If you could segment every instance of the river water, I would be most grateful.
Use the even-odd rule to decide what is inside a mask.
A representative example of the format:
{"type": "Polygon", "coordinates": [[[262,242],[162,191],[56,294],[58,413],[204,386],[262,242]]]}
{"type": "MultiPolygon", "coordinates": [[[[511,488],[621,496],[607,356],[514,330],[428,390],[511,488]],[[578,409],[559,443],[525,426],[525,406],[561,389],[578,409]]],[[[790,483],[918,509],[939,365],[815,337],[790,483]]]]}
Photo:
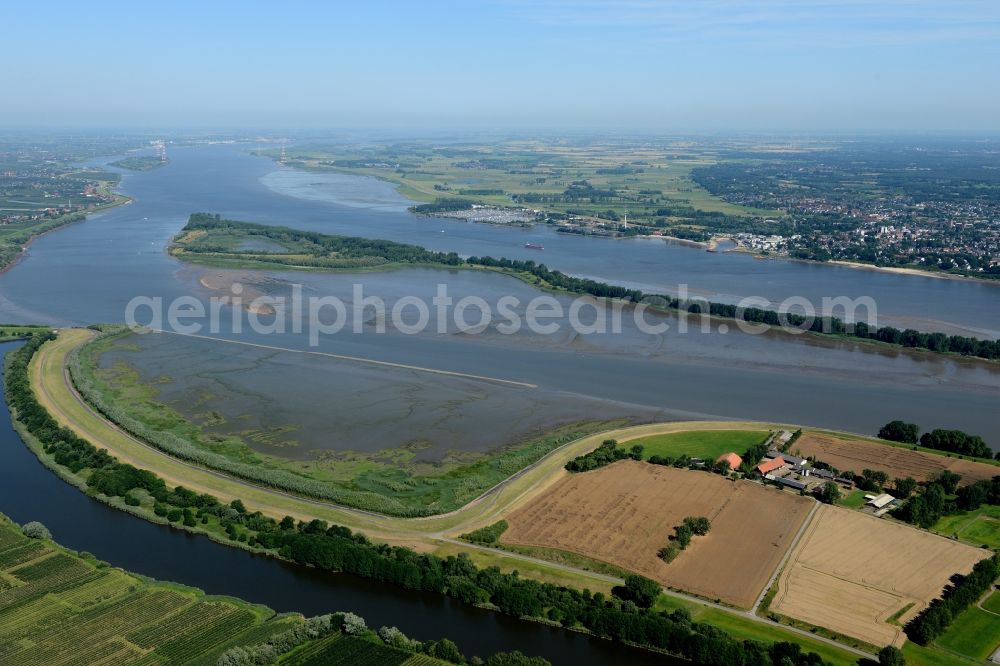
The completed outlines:
{"type": "MultiPolygon", "coordinates": [[[[267,605],[280,612],[300,612],[308,616],[346,609],[364,616],[371,626],[391,625],[400,627],[407,635],[424,640],[448,637],[455,641],[467,656],[514,650],[544,656],[555,664],[610,665],[623,663],[654,664],[686,662],[543,625],[528,622],[462,604],[444,596],[422,594],[345,575],[332,574],[256,555],[169,527],[157,525],[92,500],[45,468],[23,443],[12,427],[7,409],[0,409],[0,510],[18,523],[39,520],[51,530],[56,541],[72,549],[88,551],[116,566],[161,580],[179,582],[203,589],[210,594],[224,594],[267,605]]],[[[0,369],[3,357],[22,343],[0,343],[0,369]]],[[[0,380],[0,398],[4,387],[0,380]]]]}
{"type": "MultiPolygon", "coordinates": [[[[990,285],[708,253],[655,240],[617,241],[561,235],[547,228],[511,229],[411,216],[405,202],[387,183],[354,177],[283,170],[235,145],[174,149],[169,165],[150,172],[124,175],[121,189],[136,201],[38,239],[23,260],[0,277],[0,321],[77,325],[122,320],[127,302],[136,295],[171,297],[212,294],[200,282],[207,272],[173,260],[163,250],[193,211],[207,211],[235,219],[403,241],[464,254],[530,258],[569,273],[632,284],[649,291],[671,291],[685,281],[692,292],[723,301],[756,294],[775,302],[797,293],[817,302],[823,297],[871,295],[878,300],[880,323],[992,332],[1000,332],[1000,288],[990,285]],[[522,248],[526,240],[546,245],[543,253],[522,248]]],[[[887,420],[902,418],[930,427],[956,427],[981,434],[998,447],[995,413],[1000,405],[1000,367],[975,361],[777,333],[753,335],[722,331],[715,323],[698,334],[646,335],[629,326],[618,336],[459,334],[455,333],[332,335],[318,341],[320,351],[530,383],[561,401],[577,397],[590,418],[597,404],[611,405],[625,413],[655,413],[658,419],[699,417],[773,420],[870,433],[887,420]]],[[[620,654],[606,643],[366,582],[292,567],[147,523],[89,500],[42,468],[14,436],[4,413],[0,420],[0,508],[17,520],[41,519],[67,547],[88,550],[124,568],[289,610],[315,613],[344,608],[361,612],[374,624],[394,624],[418,638],[453,637],[468,654],[515,648],[563,663],[620,663],[620,654]]],[[[534,293],[528,286],[505,276],[462,271],[417,269],[357,275],[272,273],[255,286],[264,292],[280,293],[299,281],[309,292],[348,295],[357,281],[391,301],[415,292],[428,297],[441,282],[462,294],[534,293]]],[[[239,338],[292,349],[310,348],[305,335],[292,333],[258,336],[245,332],[239,338]]],[[[295,382],[294,363],[284,379],[269,375],[269,382],[295,382]]],[[[237,338],[225,328],[217,337],[237,338]]]]}

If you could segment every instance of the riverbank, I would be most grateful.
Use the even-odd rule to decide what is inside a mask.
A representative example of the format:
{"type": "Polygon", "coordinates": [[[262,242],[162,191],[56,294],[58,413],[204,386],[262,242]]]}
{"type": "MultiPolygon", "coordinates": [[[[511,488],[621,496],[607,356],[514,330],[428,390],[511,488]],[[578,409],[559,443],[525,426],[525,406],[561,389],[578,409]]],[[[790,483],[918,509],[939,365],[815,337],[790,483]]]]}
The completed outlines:
{"type": "Polygon", "coordinates": [[[270,664],[288,657],[298,664],[319,664],[305,654],[322,653],[322,660],[349,660],[361,651],[400,664],[412,658],[428,666],[466,663],[448,641],[412,641],[399,632],[377,634],[362,618],[344,610],[307,619],[300,613],[277,614],[273,609],[229,596],[206,595],[202,590],[170,582],[161,582],[108,565],[88,553],[78,553],[56,544],[41,523],[29,523],[22,528],[0,513],[0,574],[7,581],[15,580],[20,584],[0,597],[0,634],[6,639],[0,655],[19,664],[51,664],[112,663],[116,664],[181,663],[193,666],[212,666],[229,656],[245,657],[249,654],[268,655],[270,664]],[[58,631],[52,631],[52,618],[58,618],[58,631]]]}
{"type": "MultiPolygon", "coordinates": [[[[245,527],[235,528],[231,524],[227,530],[227,534],[231,539],[241,543],[246,542],[250,545],[259,542],[267,548],[271,548],[275,547],[272,543],[275,538],[279,538],[280,532],[275,532],[277,525],[276,519],[266,519],[270,527],[262,527],[254,529],[266,530],[257,532],[251,531],[247,532],[245,527]],[[239,535],[239,539],[235,538],[239,535]],[[272,536],[265,536],[269,534],[272,536]],[[245,537],[250,536],[250,538],[245,537]]],[[[579,589],[578,585],[587,585],[583,581],[595,574],[587,572],[575,570],[570,567],[551,565],[545,565],[550,570],[554,570],[561,571],[565,573],[571,573],[577,578],[577,582],[571,586],[574,589],[579,589]]],[[[518,563],[525,563],[516,565],[516,567],[524,576],[533,577],[533,569],[532,564],[536,565],[543,564],[539,562],[535,561],[528,557],[520,557],[516,559],[518,563]]],[[[244,508],[242,501],[238,502],[232,501],[231,505],[240,509],[234,516],[238,515],[251,516],[261,516],[255,520],[257,524],[262,524],[258,522],[263,518],[263,514],[256,513],[252,514],[248,513],[250,509],[255,507],[257,503],[248,501],[249,508],[244,508]]],[[[191,477],[197,477],[196,469],[188,466],[190,473],[187,479],[183,480],[185,489],[188,489],[184,491],[186,497],[193,497],[195,496],[188,493],[199,491],[199,486],[195,483],[191,483],[191,477]]],[[[493,510],[507,506],[505,502],[493,495],[489,506],[485,507],[480,506],[476,509],[482,509],[493,510]]],[[[413,557],[411,550],[407,549],[399,550],[398,548],[394,550],[396,558],[403,557],[403,553],[410,553],[404,556],[409,559],[413,557]]],[[[551,586],[551,584],[546,583],[539,591],[548,594],[552,591],[566,588],[556,588],[551,586]]],[[[428,521],[418,519],[413,519],[410,521],[406,521],[412,524],[422,524],[425,530],[431,523],[428,521]]],[[[518,478],[505,485],[503,491],[505,492],[522,480],[519,476],[518,478]]],[[[294,561],[302,563],[302,555],[297,555],[294,549],[290,553],[294,561]]],[[[498,600],[500,603],[500,609],[508,613],[512,612],[510,608],[505,608],[505,602],[498,600]]],[[[92,474],[87,486],[91,486],[91,493],[94,493],[96,489],[92,487],[95,480],[92,474]]],[[[511,576],[505,576],[504,580],[509,580],[515,584],[518,579],[517,575],[511,576]]],[[[775,628],[776,634],[775,640],[782,640],[776,637],[785,635],[780,628],[775,628]]],[[[218,493],[214,494],[209,493],[201,496],[208,497],[218,498],[222,494],[218,493]]],[[[638,432],[643,433],[648,432],[650,427],[640,427],[638,432]]],[[[360,573],[353,570],[353,566],[342,569],[351,573],[360,573]]],[[[307,518],[300,521],[300,529],[305,529],[301,526],[306,526],[307,518]]],[[[464,530],[457,521],[452,526],[460,530],[464,530]]],[[[592,441],[587,441],[587,448],[591,448],[596,444],[592,441]]],[[[485,497],[473,503],[478,505],[485,502],[485,497]]],[[[225,511],[219,515],[214,509],[210,516],[225,515],[225,511]]],[[[173,522],[175,518],[172,518],[173,510],[170,510],[168,518],[173,522]]],[[[454,545],[456,542],[450,539],[444,539],[450,545],[454,545]]],[[[792,635],[792,640],[796,642],[801,642],[801,639],[792,635]]],[[[623,635],[621,638],[635,643],[637,639],[628,639],[623,635]]],[[[183,514],[176,509],[177,517],[178,521],[183,514]]],[[[170,500],[173,502],[184,501],[180,496],[176,499],[170,500]]],[[[308,524],[311,525],[316,523],[318,519],[313,518],[308,524]]],[[[39,395],[39,399],[44,401],[49,396],[39,395]]],[[[364,514],[364,517],[370,520],[372,518],[371,514],[364,514]]],[[[34,369],[30,374],[34,377],[38,375],[34,369]]],[[[310,503],[309,506],[315,507],[319,506],[318,503],[310,503]]],[[[514,615],[524,615],[527,613],[521,612],[515,612],[514,615]]],[[[527,471],[526,475],[530,475],[536,468],[527,471]]],[[[348,512],[356,515],[360,515],[360,511],[348,512]]],[[[667,424],[667,427],[676,427],[676,424],[667,424]]],[[[340,532],[334,531],[329,534],[339,535],[340,532]]],[[[510,559],[509,554],[503,554],[504,558],[510,559]]],[[[652,428],[663,427],[663,423],[658,426],[651,426],[652,428]]],[[[345,560],[345,565],[349,562],[354,562],[353,558],[352,560],[345,560]]],[[[763,620],[758,621],[766,625],[769,623],[763,620]]],[[[361,542],[361,544],[368,544],[367,539],[361,542]]],[[[692,598],[692,603],[701,603],[696,600],[692,598]]],[[[96,497],[100,498],[102,494],[98,492],[96,497]]],[[[383,521],[381,524],[385,526],[388,521],[383,521]]],[[[613,632],[611,636],[617,636],[617,632],[613,632]]],[[[32,362],[30,366],[34,367],[36,363],[32,362]]],[[[851,663],[846,661],[842,662],[838,661],[837,663],[851,663]]],[[[478,552],[482,552],[485,549],[478,549],[478,552]]],[[[294,520],[290,517],[284,520],[294,520]]],[[[323,565],[326,569],[330,565],[323,565]]],[[[518,494],[515,498],[523,496],[518,494]]],[[[580,599],[585,599],[588,597],[584,596],[580,599]]],[[[438,538],[431,534],[430,537],[438,538]]],[[[10,380],[8,380],[8,386],[10,386],[10,380]]],[[[116,461],[113,465],[119,465],[116,461]]],[[[219,479],[218,474],[214,478],[219,479]]],[[[661,621],[667,621],[666,617],[661,621]]],[[[657,647],[658,644],[654,644],[653,647],[657,647]]],[[[701,424],[694,424],[697,426],[703,425],[701,424]]],[[[279,541],[285,537],[280,537],[279,541]]],[[[307,564],[311,560],[306,560],[307,564]]],[[[755,630],[760,631],[759,627],[755,630]]],[[[542,475],[546,477],[551,475],[542,475]]],[[[213,501],[218,501],[218,499],[214,499],[213,501]]],[[[461,513],[467,513],[466,510],[461,513]]],[[[197,530],[197,521],[195,528],[197,530]]],[[[336,528],[337,531],[342,528],[336,528]]],[[[176,493],[181,491],[173,491],[176,493]]],[[[188,520],[185,517],[185,522],[188,520]]],[[[327,524],[324,521],[323,525],[327,524]]],[[[310,532],[306,531],[307,535],[310,532]]],[[[595,438],[588,438],[591,440],[595,438]]],[[[155,491],[158,493],[162,491],[155,491]]],[[[217,507],[220,505],[213,505],[217,507]]],[[[531,615],[531,613],[526,614],[531,615]]]]}
{"type": "Polygon", "coordinates": [[[260,267],[279,267],[324,270],[376,270],[428,264],[447,269],[464,267],[499,269],[516,275],[540,288],[658,307],[666,310],[704,313],[766,328],[783,328],[820,335],[854,339],[863,342],[873,341],[938,353],[956,353],[990,360],[1000,358],[1000,341],[955,335],[933,334],[912,330],[903,331],[891,326],[870,326],[866,322],[850,323],[833,316],[813,317],[755,307],[743,308],[730,304],[699,300],[683,300],[668,295],[644,293],[640,290],[567,275],[537,262],[485,256],[462,258],[456,253],[435,252],[420,246],[358,237],[341,236],[223,219],[218,215],[192,213],[188,223],[174,238],[168,250],[174,257],[208,265],[249,267],[250,261],[260,267]],[[274,243],[276,249],[266,253],[242,249],[261,239],[274,243]]]}
{"type": "MultiPolygon", "coordinates": [[[[543,480],[549,482],[526,487],[525,492],[519,495],[506,495],[511,500],[509,504],[487,494],[476,503],[491,502],[490,507],[497,511],[477,515],[474,522],[464,522],[460,520],[444,531],[438,531],[439,523],[421,538],[419,532],[434,524],[435,519],[379,519],[374,515],[358,511],[349,512],[377,530],[394,532],[397,540],[404,535],[389,526],[396,525],[408,532],[402,543],[420,550],[430,547],[426,552],[442,552],[431,544],[436,540],[448,545],[447,552],[452,553],[468,549],[473,553],[477,564],[485,565],[496,562],[496,558],[505,558],[504,568],[519,569],[524,576],[533,577],[537,574],[530,565],[535,559],[529,556],[521,558],[509,553],[490,553],[485,549],[465,545],[455,552],[455,537],[467,530],[494,522],[518,506],[522,506],[565,475],[561,468],[550,472],[543,480]]],[[[638,437],[670,432],[710,429],[735,429],[772,427],[791,428],[795,427],[770,424],[698,422],[694,423],[658,424],[614,431],[588,438],[590,442],[586,449],[593,448],[602,437],[612,436],[624,441],[638,437]]],[[[569,567],[564,570],[572,575],[591,576],[602,579],[599,574],[582,572],[569,567]]],[[[313,515],[322,515],[319,503],[310,503],[307,511],[313,515]]],[[[440,518],[459,518],[468,514],[468,506],[461,510],[440,518]]],[[[196,475],[189,475],[184,486],[199,492],[201,487],[189,483],[196,475]]],[[[588,584],[589,589],[597,589],[592,584],[588,584]]],[[[365,528],[370,535],[377,533],[365,528]]],[[[247,503],[252,508],[259,505],[247,503]]]]}
{"type": "Polygon", "coordinates": [[[940,279],[976,282],[1000,286],[1000,279],[983,278],[974,276],[949,273],[938,270],[901,267],[890,267],[851,261],[835,260],[824,262],[809,262],[813,263],[823,263],[862,270],[868,270],[903,275],[929,277],[940,279]]]}
{"type": "Polygon", "coordinates": [[[0,275],[4,274],[20,262],[34,243],[41,237],[70,225],[85,221],[88,215],[105,211],[111,208],[131,203],[132,199],[123,195],[113,194],[115,201],[107,204],[98,205],[91,209],[72,213],[50,220],[41,221],[22,229],[14,229],[4,228],[0,235],[0,275]]]}

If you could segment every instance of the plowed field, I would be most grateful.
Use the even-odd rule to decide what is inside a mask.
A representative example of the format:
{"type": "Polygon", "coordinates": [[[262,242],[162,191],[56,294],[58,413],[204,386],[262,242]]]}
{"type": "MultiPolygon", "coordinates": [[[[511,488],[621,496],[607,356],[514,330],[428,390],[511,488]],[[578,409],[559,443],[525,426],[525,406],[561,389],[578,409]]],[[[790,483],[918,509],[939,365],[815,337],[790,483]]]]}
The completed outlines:
{"type": "Polygon", "coordinates": [[[797,533],[813,502],[808,499],[753,483],[741,481],[733,482],[715,474],[671,468],[632,461],[622,461],[594,471],[569,475],[507,518],[509,527],[500,540],[505,543],[556,548],[581,554],[652,578],[665,585],[746,608],[752,606],[797,533]],[[655,555],[685,516],[707,516],[713,524],[709,535],[699,536],[669,565],[655,555]]]}

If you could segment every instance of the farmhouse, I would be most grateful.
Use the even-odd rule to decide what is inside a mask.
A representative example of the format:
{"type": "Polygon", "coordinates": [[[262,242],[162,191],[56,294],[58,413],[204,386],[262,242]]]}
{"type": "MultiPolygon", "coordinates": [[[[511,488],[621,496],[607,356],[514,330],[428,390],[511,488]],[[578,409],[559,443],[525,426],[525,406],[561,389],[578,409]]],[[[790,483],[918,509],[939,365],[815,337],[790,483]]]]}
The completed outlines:
{"type": "Polygon", "coordinates": [[[770,459],[782,458],[786,464],[793,467],[805,467],[808,462],[805,458],[800,457],[781,452],[772,448],[765,456],[770,459]]]}
{"type": "Polygon", "coordinates": [[[764,476],[765,479],[776,482],[781,485],[787,486],[799,490],[803,490],[807,488],[807,483],[796,478],[796,475],[783,476],[779,476],[769,473],[764,476]]]}
{"type": "Polygon", "coordinates": [[[720,455],[716,462],[728,462],[730,470],[737,470],[743,462],[742,458],[734,452],[730,452],[720,455]]]}
{"type": "Polygon", "coordinates": [[[865,510],[870,512],[875,516],[880,517],[891,510],[900,503],[896,498],[886,493],[875,495],[865,494],[866,504],[865,510]]]}
{"type": "Polygon", "coordinates": [[[866,494],[865,497],[868,505],[876,509],[881,509],[893,502],[896,499],[887,493],[883,493],[878,495],[866,494]]]}
{"type": "Polygon", "coordinates": [[[757,465],[756,469],[761,475],[766,477],[769,474],[782,469],[787,466],[784,459],[780,454],[776,457],[765,461],[757,465]]]}

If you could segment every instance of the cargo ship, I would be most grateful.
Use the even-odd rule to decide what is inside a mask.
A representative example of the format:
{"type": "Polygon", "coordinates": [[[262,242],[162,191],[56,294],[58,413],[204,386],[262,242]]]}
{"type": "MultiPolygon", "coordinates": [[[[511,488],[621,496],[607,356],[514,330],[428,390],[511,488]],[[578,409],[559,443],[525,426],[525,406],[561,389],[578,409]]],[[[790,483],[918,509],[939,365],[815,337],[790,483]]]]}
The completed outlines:
{"type": "Polygon", "coordinates": [[[531,242],[527,242],[524,244],[524,248],[529,249],[540,250],[544,250],[544,246],[540,244],[530,243],[531,242]]]}

